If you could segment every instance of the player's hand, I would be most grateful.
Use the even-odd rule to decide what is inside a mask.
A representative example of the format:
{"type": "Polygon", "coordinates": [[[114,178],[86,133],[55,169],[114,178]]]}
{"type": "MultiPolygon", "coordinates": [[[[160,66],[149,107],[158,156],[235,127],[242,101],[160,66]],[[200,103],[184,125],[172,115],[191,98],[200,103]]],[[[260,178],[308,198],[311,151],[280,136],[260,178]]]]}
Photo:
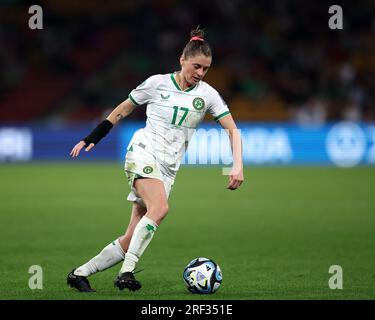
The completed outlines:
{"type": "MultiPolygon", "coordinates": [[[[81,141],[75,145],[72,150],[70,154],[72,158],[77,157],[78,157],[79,154],[82,148],[84,148],[86,144],[84,141],[81,141]]],[[[87,152],[91,150],[95,145],[94,143],[90,143],[90,145],[84,150],[87,152]]]]}
{"type": "Polygon", "coordinates": [[[235,190],[241,185],[244,180],[243,171],[242,169],[232,169],[232,170],[229,176],[229,181],[226,189],[235,190]]]}

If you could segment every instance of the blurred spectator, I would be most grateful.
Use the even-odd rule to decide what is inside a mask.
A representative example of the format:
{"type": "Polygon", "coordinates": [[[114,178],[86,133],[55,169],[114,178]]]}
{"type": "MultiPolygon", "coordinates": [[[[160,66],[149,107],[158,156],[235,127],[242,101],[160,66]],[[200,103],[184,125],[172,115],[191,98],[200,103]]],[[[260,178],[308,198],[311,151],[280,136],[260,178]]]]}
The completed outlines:
{"type": "Polygon", "coordinates": [[[292,116],[294,121],[295,121],[301,125],[311,125],[315,126],[324,124],[327,118],[327,107],[322,100],[315,96],[311,96],[309,100],[304,103],[296,108],[295,107],[294,113],[292,116]]]}

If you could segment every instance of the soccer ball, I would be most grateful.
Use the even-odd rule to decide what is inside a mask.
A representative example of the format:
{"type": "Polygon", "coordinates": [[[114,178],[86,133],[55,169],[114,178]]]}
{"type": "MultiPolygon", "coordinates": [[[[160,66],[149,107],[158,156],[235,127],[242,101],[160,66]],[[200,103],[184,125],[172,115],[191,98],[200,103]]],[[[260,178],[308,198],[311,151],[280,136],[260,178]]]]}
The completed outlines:
{"type": "Polygon", "coordinates": [[[183,274],[183,279],[187,289],[193,293],[208,294],[216,292],[220,286],[222,281],[222,273],[220,268],[213,260],[201,257],[193,260],[185,267],[183,274]]]}

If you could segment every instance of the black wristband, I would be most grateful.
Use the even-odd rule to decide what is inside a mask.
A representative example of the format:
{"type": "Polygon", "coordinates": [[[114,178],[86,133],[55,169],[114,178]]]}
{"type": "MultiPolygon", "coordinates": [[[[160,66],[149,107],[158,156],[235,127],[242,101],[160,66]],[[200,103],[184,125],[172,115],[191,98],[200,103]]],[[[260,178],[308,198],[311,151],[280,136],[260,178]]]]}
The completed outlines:
{"type": "Polygon", "coordinates": [[[86,144],[86,146],[91,145],[89,144],[94,143],[96,145],[102,138],[106,136],[111,129],[112,129],[113,125],[109,120],[104,120],[98,125],[97,126],[88,136],[83,139],[82,139],[86,144]]]}

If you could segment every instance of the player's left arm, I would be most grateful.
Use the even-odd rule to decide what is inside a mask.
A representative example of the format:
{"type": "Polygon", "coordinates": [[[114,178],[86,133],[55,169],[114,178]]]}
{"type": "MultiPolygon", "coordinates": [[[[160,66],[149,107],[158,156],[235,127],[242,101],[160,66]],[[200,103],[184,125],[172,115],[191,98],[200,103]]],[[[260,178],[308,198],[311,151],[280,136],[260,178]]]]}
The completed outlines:
{"type": "Polygon", "coordinates": [[[242,151],[242,145],[241,136],[240,132],[235,123],[232,116],[229,114],[218,120],[223,129],[225,129],[229,137],[231,145],[233,157],[233,166],[230,173],[227,188],[231,190],[235,190],[241,185],[244,180],[243,170],[242,151]]]}

